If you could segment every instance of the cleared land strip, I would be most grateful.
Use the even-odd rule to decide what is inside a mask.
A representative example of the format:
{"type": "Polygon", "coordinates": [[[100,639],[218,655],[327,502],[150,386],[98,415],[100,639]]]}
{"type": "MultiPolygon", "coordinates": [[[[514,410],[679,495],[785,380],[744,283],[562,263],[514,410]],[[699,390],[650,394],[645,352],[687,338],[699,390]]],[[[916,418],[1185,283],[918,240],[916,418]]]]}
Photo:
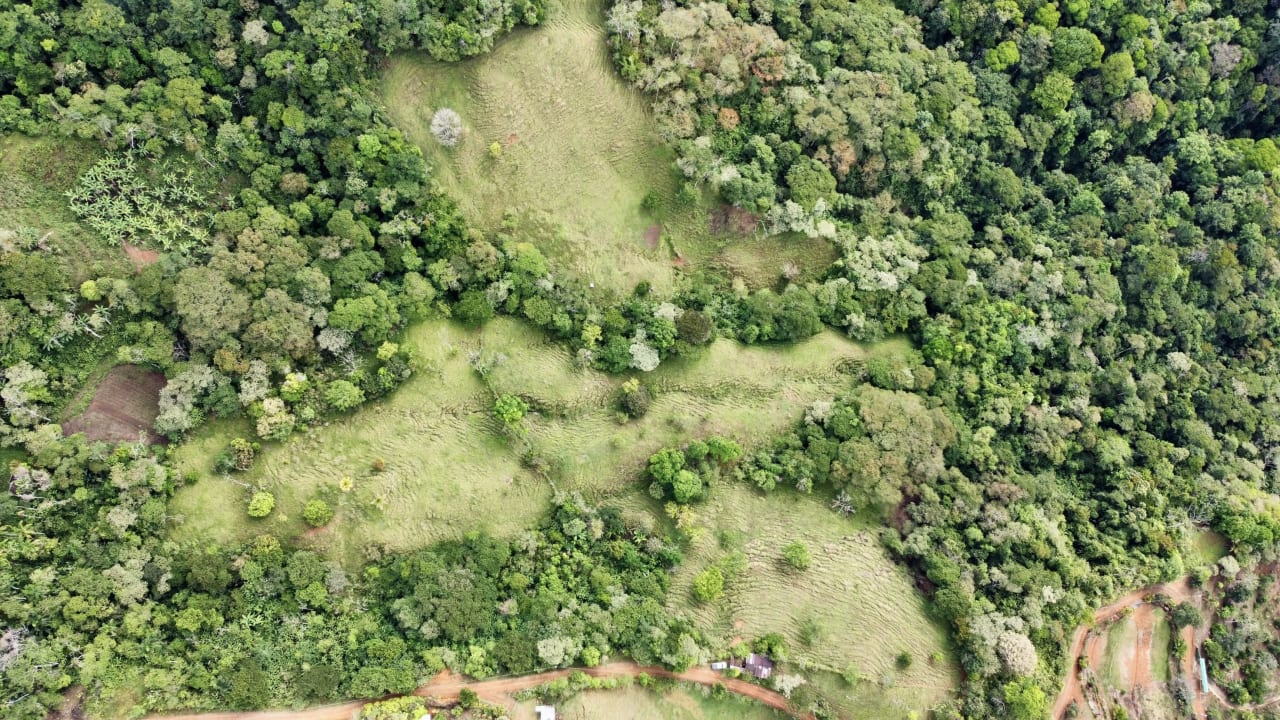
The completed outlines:
{"type": "MultiPolygon", "coordinates": [[[[1186,578],[1169,583],[1149,586],[1129,592],[1114,602],[1097,610],[1092,623],[1079,626],[1073,635],[1068,652],[1068,673],[1062,689],[1052,709],[1050,717],[1054,720],[1062,718],[1068,706],[1074,701],[1085,707],[1085,702],[1082,685],[1080,681],[1078,660],[1085,647],[1087,634],[1091,628],[1115,617],[1131,607],[1141,610],[1148,597],[1158,594],[1168,596],[1170,604],[1190,600],[1194,594],[1186,578]]],[[[1187,648],[1179,664],[1190,688],[1199,687],[1199,667],[1195,660],[1195,628],[1182,628],[1181,633],[1187,648]]],[[[1230,703],[1221,689],[1211,681],[1210,688],[1212,696],[1227,709],[1253,711],[1280,704],[1280,694],[1254,704],[1234,705],[1230,703]]],[[[1206,717],[1206,699],[1202,693],[1193,691],[1192,711],[1195,718],[1206,717]]],[[[1134,656],[1149,664],[1150,632],[1149,627],[1146,652],[1137,651],[1134,656]]]]}
{"type": "MultiPolygon", "coordinates": [[[[677,673],[655,666],[643,666],[629,662],[614,662],[592,668],[570,668],[522,676],[469,682],[455,675],[444,674],[414,691],[414,695],[431,698],[444,703],[456,702],[462,689],[470,689],[487,702],[504,702],[513,693],[550,682],[580,671],[592,677],[636,676],[643,673],[649,676],[695,683],[710,686],[721,684],[729,691],[745,696],[778,710],[793,714],[787,699],[778,693],[746,681],[726,677],[707,668],[697,668],[677,673]]],[[[217,712],[151,716],[151,720],[349,720],[367,701],[357,701],[342,704],[321,706],[299,710],[281,710],[238,712],[217,712]]],[[[801,715],[802,720],[814,720],[812,715],[801,715]]]]}
{"type": "MultiPolygon", "coordinates": [[[[1050,717],[1054,720],[1061,718],[1073,700],[1085,707],[1083,688],[1079,678],[1079,667],[1078,660],[1084,648],[1087,634],[1090,629],[1098,624],[1114,618],[1131,607],[1135,607],[1146,602],[1145,598],[1157,594],[1167,595],[1173,604],[1188,599],[1192,593],[1186,578],[1177,581],[1160,585],[1152,585],[1129,592],[1112,603],[1100,608],[1095,612],[1093,622],[1079,627],[1074,632],[1067,656],[1068,660],[1068,671],[1063,687],[1052,709],[1050,717]]],[[[1190,646],[1187,652],[1194,652],[1190,646]]]]}

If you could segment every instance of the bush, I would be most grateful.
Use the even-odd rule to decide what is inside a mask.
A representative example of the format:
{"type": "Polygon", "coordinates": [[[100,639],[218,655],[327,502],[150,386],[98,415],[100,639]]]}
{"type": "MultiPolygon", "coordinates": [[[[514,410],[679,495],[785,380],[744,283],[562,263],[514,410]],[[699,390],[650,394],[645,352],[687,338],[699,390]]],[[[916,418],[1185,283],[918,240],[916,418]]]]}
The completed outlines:
{"type": "Polygon", "coordinates": [[[453,308],[453,316],[466,325],[477,327],[482,325],[494,316],[494,309],[490,304],[484,292],[477,290],[468,290],[462,294],[453,308]]]}
{"type": "Polygon", "coordinates": [[[333,517],[334,511],[330,505],[325,501],[321,499],[313,499],[307,503],[304,508],[303,515],[305,522],[312,527],[320,527],[326,525],[333,517]]]}
{"type": "Polygon", "coordinates": [[[701,477],[696,473],[689,470],[681,470],[676,473],[672,483],[672,491],[675,501],[683,504],[703,497],[703,482],[701,477]]]}
{"type": "Polygon", "coordinates": [[[518,424],[528,411],[528,404],[518,396],[507,394],[503,394],[496,399],[494,405],[494,415],[507,426],[512,426],[518,424]]]}
{"type": "Polygon", "coordinates": [[[457,112],[449,108],[441,108],[434,113],[430,126],[431,132],[438,142],[447,147],[455,147],[461,139],[463,132],[461,119],[457,112]]]}
{"type": "Polygon", "coordinates": [[[630,418],[637,418],[642,417],[648,412],[652,399],[651,393],[646,386],[640,383],[638,379],[632,378],[622,385],[620,403],[623,412],[630,418]]]}
{"type": "Polygon", "coordinates": [[[270,492],[260,491],[254,494],[251,499],[247,511],[249,516],[255,518],[265,518],[273,511],[275,504],[274,496],[270,492]]]}
{"type": "Polygon", "coordinates": [[[250,441],[243,438],[234,438],[230,444],[230,450],[234,469],[241,471],[245,471],[251,468],[257,452],[260,448],[259,443],[250,441]]]}
{"type": "Polygon", "coordinates": [[[714,327],[709,317],[701,311],[690,309],[681,314],[676,321],[677,334],[678,338],[692,345],[702,345],[708,343],[713,335],[714,327]]]}
{"type": "Polygon", "coordinates": [[[798,540],[787,545],[783,551],[783,556],[785,560],[789,565],[798,570],[804,570],[810,568],[812,561],[812,557],[806,545],[798,540]]]}
{"type": "Polygon", "coordinates": [[[724,579],[722,572],[718,567],[712,567],[705,570],[694,579],[693,592],[696,599],[701,602],[708,602],[716,600],[723,595],[724,579]]]}
{"type": "Polygon", "coordinates": [[[325,391],[325,400],[332,409],[339,411],[345,411],[355,407],[365,400],[365,394],[359,387],[346,380],[336,380],[327,384],[325,391]]]}

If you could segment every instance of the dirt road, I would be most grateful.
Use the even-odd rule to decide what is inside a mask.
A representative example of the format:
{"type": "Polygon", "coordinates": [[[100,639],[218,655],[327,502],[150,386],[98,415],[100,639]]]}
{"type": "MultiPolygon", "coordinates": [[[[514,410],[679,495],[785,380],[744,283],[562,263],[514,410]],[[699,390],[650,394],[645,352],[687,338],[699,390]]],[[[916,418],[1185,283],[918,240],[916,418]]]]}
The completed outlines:
{"type": "Polygon", "coordinates": [[[1180,632],[1181,637],[1187,649],[1180,661],[1183,679],[1192,690],[1192,710],[1195,718],[1202,718],[1206,716],[1207,705],[1203,694],[1195,691],[1200,685],[1199,665],[1195,654],[1196,640],[1196,628],[1189,626],[1183,628],[1180,632]]]}
{"type": "MultiPolygon", "coordinates": [[[[461,690],[470,689],[487,702],[506,705],[513,693],[566,677],[579,670],[593,677],[636,676],[643,672],[653,677],[679,680],[710,686],[722,684],[730,691],[756,700],[770,707],[792,714],[788,701],[781,694],[746,681],[729,678],[707,668],[701,667],[678,673],[654,666],[642,666],[629,662],[615,662],[593,668],[562,669],[531,675],[469,682],[460,676],[445,672],[414,691],[414,695],[433,698],[444,703],[456,701],[461,690]]],[[[366,703],[358,701],[335,705],[322,706],[298,710],[280,710],[245,712],[219,712],[161,716],[152,716],[151,720],[348,720],[366,703]]],[[[813,720],[811,715],[803,715],[801,720],[813,720]]]]}
{"type": "Polygon", "coordinates": [[[1132,656],[1129,658],[1128,669],[1129,689],[1144,687],[1152,681],[1151,664],[1151,653],[1154,629],[1155,607],[1149,603],[1143,603],[1138,606],[1134,613],[1133,618],[1136,630],[1136,634],[1132,656]]]}
{"type": "MultiPolygon", "coordinates": [[[[1168,596],[1173,603],[1182,602],[1193,595],[1187,578],[1178,581],[1136,589],[1096,611],[1092,623],[1079,626],[1073,634],[1068,651],[1068,671],[1061,691],[1055,701],[1050,716],[1054,720],[1062,718],[1068,706],[1075,702],[1082,708],[1087,707],[1079,674],[1078,660],[1084,650],[1089,630],[1094,626],[1112,619],[1127,609],[1143,605],[1146,597],[1157,594],[1168,596]]],[[[1149,666],[1149,654],[1136,653],[1135,658],[1144,655],[1149,666]]],[[[1130,675],[1131,679],[1140,677],[1135,669],[1130,675]]],[[[1198,687],[1198,670],[1196,679],[1198,687]]]]}

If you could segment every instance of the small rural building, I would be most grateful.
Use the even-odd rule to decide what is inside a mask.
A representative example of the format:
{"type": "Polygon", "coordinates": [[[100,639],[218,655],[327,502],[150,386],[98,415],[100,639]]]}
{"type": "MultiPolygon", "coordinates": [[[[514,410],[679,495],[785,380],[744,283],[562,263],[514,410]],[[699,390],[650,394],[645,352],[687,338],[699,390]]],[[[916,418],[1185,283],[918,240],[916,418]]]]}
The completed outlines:
{"type": "Polygon", "coordinates": [[[1204,656],[1200,656],[1199,661],[1202,692],[1206,693],[1210,693],[1209,679],[1208,679],[1206,662],[1204,656]]]}
{"type": "Polygon", "coordinates": [[[722,670],[730,669],[749,673],[757,679],[767,679],[771,676],[774,665],[773,661],[765,655],[752,653],[745,658],[736,658],[731,656],[727,660],[715,661],[709,666],[713,670],[722,670]]]}
{"type": "Polygon", "coordinates": [[[556,720],[556,711],[554,706],[539,705],[534,708],[538,720],[556,720]]]}
{"type": "Polygon", "coordinates": [[[773,661],[765,655],[751,653],[748,657],[745,664],[745,669],[758,679],[767,679],[771,676],[774,665],[773,661]]]}

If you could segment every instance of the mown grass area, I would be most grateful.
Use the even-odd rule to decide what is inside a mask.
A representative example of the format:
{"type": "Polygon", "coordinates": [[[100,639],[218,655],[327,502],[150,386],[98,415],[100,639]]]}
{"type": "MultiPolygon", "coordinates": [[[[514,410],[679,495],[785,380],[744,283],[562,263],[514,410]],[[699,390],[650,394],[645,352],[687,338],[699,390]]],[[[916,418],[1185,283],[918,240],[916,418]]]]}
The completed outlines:
{"type": "MultiPolygon", "coordinates": [[[[713,698],[707,689],[679,687],[659,693],[632,686],[616,690],[584,692],[556,705],[557,717],[563,720],[597,720],[605,718],[623,720],[781,720],[785,715],[759,704],[734,695],[722,698],[713,698]]],[[[517,705],[511,716],[513,720],[534,720],[534,701],[526,701],[517,705]]]]}
{"type": "Polygon", "coordinates": [[[515,31],[488,54],[459,63],[440,63],[418,53],[392,57],[382,83],[382,100],[395,123],[424,151],[436,181],[461,203],[469,219],[483,229],[494,230],[508,211],[549,229],[538,241],[559,267],[603,289],[623,293],[644,279],[664,294],[674,286],[678,266],[708,268],[739,276],[758,287],[773,284],[788,261],[809,274],[822,272],[835,257],[830,243],[793,237],[776,238],[712,235],[707,211],[716,204],[715,198],[677,199],[682,178],[674,165],[674,153],[659,137],[646,99],[617,75],[606,47],[603,0],[567,0],[553,7],[543,27],[515,31]],[[429,128],[433,114],[442,107],[453,108],[463,119],[466,134],[455,148],[446,148],[434,139],[429,128]],[[657,201],[646,210],[642,204],[650,193],[657,201]],[[501,155],[490,154],[495,142],[501,155]]]}
{"type": "Polygon", "coordinates": [[[1166,682],[1170,680],[1170,645],[1172,633],[1172,629],[1167,616],[1163,610],[1156,609],[1152,633],[1150,661],[1152,679],[1159,682],[1166,682]]]}
{"type": "Polygon", "coordinates": [[[1137,640],[1137,628],[1132,614],[1127,614],[1114,622],[1107,630],[1105,653],[1101,675],[1103,680],[1113,688],[1129,689],[1132,685],[1131,666],[1137,640]]]}
{"type": "MultiPolygon", "coordinates": [[[[545,509],[553,488],[582,491],[592,502],[616,497],[631,505],[648,500],[638,479],[649,454],[703,434],[727,434],[749,443],[765,439],[798,420],[806,406],[845,389],[851,378],[840,368],[865,356],[866,350],[831,331],[785,348],[746,347],[724,339],[713,344],[703,358],[672,363],[643,378],[657,390],[651,411],[642,419],[620,425],[614,403],[618,387],[626,379],[575,368],[567,351],[518,321],[498,318],[477,332],[439,319],[414,326],[407,338],[419,354],[420,371],[391,397],[281,443],[266,446],[251,472],[226,478],[211,473],[213,459],[235,437],[253,437],[247,422],[213,423],[174,451],[177,468],[199,480],[180,490],[171,507],[185,518],[173,532],[178,539],[242,540],[268,529],[287,538],[304,536],[300,509],[311,497],[328,497],[338,513],[327,528],[307,534],[306,539],[343,561],[360,562],[367,548],[410,549],[479,529],[505,536],[531,526],[545,509]],[[491,413],[493,392],[522,394],[536,411],[526,417],[528,456],[539,459],[540,473],[523,467],[518,446],[504,436],[491,413]],[[276,512],[264,520],[249,520],[244,511],[253,488],[267,489],[276,495],[276,512]],[[473,353],[496,362],[486,383],[470,366],[473,353]],[[350,493],[338,489],[343,477],[353,479],[350,493]],[[385,461],[385,471],[374,472],[376,459],[385,461]]],[[[887,343],[875,352],[896,352],[899,346],[887,343]]]]}
{"type": "MultiPolygon", "coordinates": [[[[633,482],[642,475],[648,457],[659,449],[710,435],[729,436],[748,446],[770,441],[779,431],[798,421],[815,400],[829,397],[847,387],[850,379],[841,369],[842,364],[866,357],[864,349],[834,332],[826,332],[800,343],[781,347],[751,347],[724,340],[715,342],[703,357],[693,360],[675,360],[646,375],[635,374],[655,391],[651,409],[643,419],[621,424],[613,402],[620,379],[590,373],[573,384],[568,355],[559,349],[543,349],[543,362],[560,353],[550,368],[527,371],[535,362],[516,360],[494,372],[493,383],[500,392],[528,392],[537,398],[557,398],[559,416],[544,415],[530,419],[529,440],[552,469],[552,477],[596,500],[636,489],[633,482]]],[[[878,347],[876,352],[893,352],[897,345],[878,347]]]]}
{"type": "Polygon", "coordinates": [[[737,481],[722,481],[712,488],[708,501],[697,508],[699,527],[692,547],[673,579],[668,607],[695,617],[705,632],[724,643],[750,641],[771,631],[784,634],[795,666],[853,718],[905,717],[911,709],[920,713],[949,694],[958,685],[959,671],[951,660],[944,630],[932,621],[909,575],[886,554],[870,526],[858,520],[846,518],[827,508],[822,498],[779,490],[766,496],[737,481]],[[737,551],[746,556],[746,569],[727,582],[723,598],[704,604],[692,596],[693,579],[703,570],[737,551]],[[799,571],[783,561],[782,548],[799,540],[812,554],[812,566],[799,571]],[[861,678],[853,687],[837,675],[852,667],[861,678]],[[898,658],[903,652],[910,654],[910,666],[903,668],[898,658]],[[829,678],[812,670],[827,670],[829,678]]]}
{"type": "Polygon", "coordinates": [[[94,143],[58,138],[31,138],[14,134],[0,135],[0,248],[4,243],[4,233],[29,228],[43,239],[43,245],[63,259],[71,270],[71,282],[76,284],[92,277],[123,275],[132,271],[120,246],[108,243],[88,227],[81,224],[68,207],[64,193],[73,187],[81,173],[98,159],[102,150],[94,143]]]}
{"type": "Polygon", "coordinates": [[[1229,552],[1229,545],[1226,537],[1212,530],[1201,530],[1193,534],[1193,546],[1196,554],[1191,560],[1202,566],[1212,565],[1222,559],[1229,552]]]}

